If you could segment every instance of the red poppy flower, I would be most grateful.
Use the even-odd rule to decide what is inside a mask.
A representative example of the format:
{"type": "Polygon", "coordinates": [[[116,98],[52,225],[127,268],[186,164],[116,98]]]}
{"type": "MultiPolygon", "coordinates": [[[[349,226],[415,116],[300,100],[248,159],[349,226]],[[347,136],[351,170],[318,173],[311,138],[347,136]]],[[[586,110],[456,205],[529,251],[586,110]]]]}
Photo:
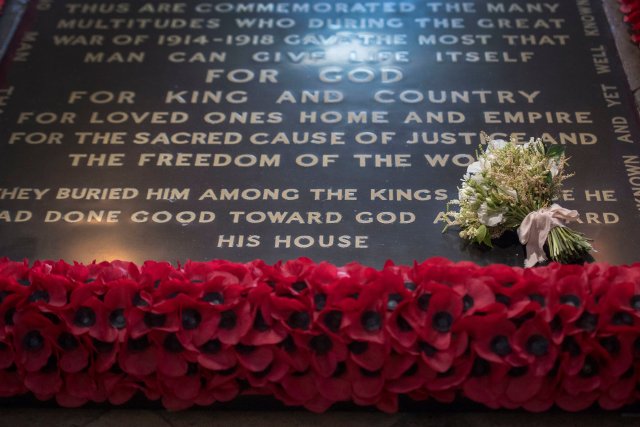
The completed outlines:
{"type": "Polygon", "coordinates": [[[50,362],[58,335],[58,328],[46,317],[34,310],[28,310],[26,311],[17,311],[14,317],[15,324],[13,333],[14,337],[13,347],[15,352],[15,359],[18,366],[23,368],[29,372],[35,372],[41,369],[50,362]]]}
{"type": "Polygon", "coordinates": [[[28,302],[42,307],[42,311],[56,311],[56,309],[64,306],[67,302],[67,292],[72,289],[72,284],[65,276],[52,274],[48,271],[43,272],[42,269],[34,269],[29,276],[30,284],[28,288],[28,302]]]}
{"type": "Polygon", "coordinates": [[[407,313],[411,323],[418,326],[420,339],[436,349],[437,350],[446,350],[451,347],[452,335],[452,331],[456,328],[456,323],[462,314],[463,306],[462,299],[453,289],[437,285],[433,285],[426,289],[427,291],[419,296],[416,300],[413,310],[407,313]]]}
{"type": "Polygon", "coordinates": [[[39,400],[46,400],[52,398],[61,388],[63,384],[57,360],[55,356],[51,355],[48,359],[45,365],[36,371],[26,371],[24,378],[24,383],[27,389],[33,393],[39,400]]]}
{"type": "Polygon", "coordinates": [[[340,362],[336,365],[336,369],[327,377],[319,376],[316,380],[316,385],[318,392],[322,395],[324,399],[330,400],[337,402],[350,401],[352,393],[351,388],[351,379],[349,376],[345,362],[340,362]]]}
{"type": "Polygon", "coordinates": [[[208,406],[215,402],[227,402],[232,400],[238,396],[240,392],[240,387],[233,373],[228,374],[212,373],[208,373],[204,372],[202,378],[204,384],[195,400],[196,404],[204,406],[208,406]]]}
{"type": "Polygon", "coordinates": [[[603,387],[599,400],[599,403],[602,408],[606,410],[613,410],[618,409],[628,404],[632,404],[635,400],[634,391],[639,380],[638,373],[639,371],[637,366],[630,369],[614,382],[613,382],[607,387],[603,387]]]}
{"type": "Polygon", "coordinates": [[[98,390],[104,390],[104,394],[109,402],[114,405],[120,405],[129,401],[141,388],[140,384],[132,377],[125,374],[118,369],[96,374],[96,381],[99,385],[98,390]]]}
{"type": "MultiPolygon", "coordinates": [[[[186,309],[195,310],[190,312],[189,318],[182,318],[189,324],[198,323],[191,334],[194,345],[202,345],[212,339],[217,339],[226,344],[237,344],[246,334],[253,324],[250,314],[251,308],[244,294],[246,287],[237,282],[238,278],[234,275],[217,271],[209,273],[210,279],[194,288],[198,291],[192,296],[198,303],[186,309]]],[[[183,327],[180,336],[185,342],[187,337],[183,327]]]]}
{"type": "Polygon", "coordinates": [[[575,395],[568,393],[562,389],[558,389],[555,401],[557,406],[566,411],[575,412],[584,410],[592,406],[597,401],[599,393],[596,391],[582,393],[575,395]]]}
{"type": "Polygon", "coordinates": [[[20,395],[25,393],[27,390],[24,384],[23,378],[18,371],[15,365],[13,365],[5,369],[0,369],[0,397],[11,397],[20,395]]]}
{"type": "Polygon", "coordinates": [[[421,358],[401,355],[392,355],[389,362],[383,370],[383,375],[386,379],[385,389],[390,392],[401,394],[409,394],[418,392],[425,393],[421,395],[426,399],[430,395],[426,386],[429,382],[436,378],[437,372],[425,364],[421,358]]]}
{"type": "Polygon", "coordinates": [[[446,391],[453,391],[457,389],[468,376],[473,366],[474,359],[469,356],[465,357],[457,357],[448,369],[443,372],[437,372],[436,376],[425,383],[426,388],[430,391],[434,393],[446,391]]]}
{"type": "Polygon", "coordinates": [[[495,301],[495,296],[490,287],[480,278],[470,278],[461,283],[454,285],[453,289],[459,294],[462,299],[463,305],[463,313],[467,316],[473,315],[476,311],[485,312],[495,301]]]}
{"type": "Polygon", "coordinates": [[[88,334],[99,339],[102,335],[100,325],[107,324],[108,320],[106,310],[103,308],[104,304],[102,300],[106,291],[105,286],[96,281],[91,283],[76,287],[71,294],[70,301],[61,312],[61,316],[64,320],[69,330],[73,335],[78,336],[84,334],[88,334]]]}
{"type": "Polygon", "coordinates": [[[335,372],[339,363],[346,360],[348,352],[345,343],[341,340],[324,333],[308,334],[307,340],[300,340],[304,348],[308,349],[310,356],[310,362],[312,369],[322,377],[329,377],[335,372]]]}
{"type": "Polygon", "coordinates": [[[464,324],[470,335],[472,349],[484,360],[496,363],[507,364],[511,366],[519,366],[525,363],[524,361],[514,349],[513,336],[516,330],[515,324],[507,318],[506,312],[479,317],[476,316],[466,319],[464,324]]]}
{"type": "Polygon", "coordinates": [[[521,367],[513,367],[508,370],[506,375],[499,384],[493,386],[504,390],[499,402],[501,407],[512,409],[518,408],[535,397],[542,389],[545,383],[545,376],[540,376],[535,374],[535,370],[525,366],[521,367]]]}
{"type": "Polygon", "coordinates": [[[63,380],[64,384],[56,394],[56,400],[59,405],[65,407],[72,408],[81,406],[90,401],[99,402],[106,400],[105,394],[96,381],[94,373],[90,371],[63,374],[63,380]]]}
{"type": "Polygon", "coordinates": [[[171,377],[180,377],[187,374],[189,367],[189,362],[197,362],[197,353],[184,347],[175,333],[158,332],[150,333],[150,339],[153,345],[156,349],[157,372],[159,376],[164,375],[171,377]]]}
{"type": "Polygon", "coordinates": [[[89,362],[89,353],[83,338],[80,340],[70,333],[66,331],[63,331],[58,334],[56,341],[56,345],[59,355],[59,365],[61,370],[67,373],[73,373],[81,371],[86,368],[89,362]]]}
{"type": "Polygon", "coordinates": [[[304,371],[296,371],[284,376],[280,383],[272,385],[272,390],[275,396],[285,404],[289,406],[303,406],[307,403],[319,399],[326,402],[326,398],[319,394],[316,386],[317,380],[317,374],[310,370],[304,371]]]}
{"type": "Polygon", "coordinates": [[[476,357],[473,362],[469,378],[461,385],[465,396],[473,401],[481,403],[490,408],[496,409],[500,407],[505,392],[506,384],[505,380],[507,375],[511,368],[503,363],[499,362],[498,363],[487,360],[480,357],[476,357]]]}
{"type": "Polygon", "coordinates": [[[237,361],[236,354],[231,345],[222,343],[219,339],[212,339],[200,346],[197,356],[197,360],[202,366],[212,370],[226,370],[236,365],[237,361]]]}
{"type": "Polygon", "coordinates": [[[530,399],[522,404],[522,406],[525,410],[538,413],[546,411],[553,407],[561,379],[562,379],[562,375],[556,372],[554,376],[550,374],[544,377],[543,376],[543,381],[538,392],[530,399]]]}
{"type": "Polygon", "coordinates": [[[176,270],[167,262],[145,261],[140,270],[138,282],[142,289],[152,289],[160,285],[160,283],[176,273],[176,270]]]}
{"type": "Polygon", "coordinates": [[[100,373],[104,372],[112,368],[116,362],[120,349],[124,344],[117,341],[111,342],[102,341],[92,338],[90,341],[90,346],[93,356],[93,368],[100,373]]]}
{"type": "Polygon", "coordinates": [[[200,393],[202,385],[200,372],[198,364],[193,363],[188,366],[186,374],[178,377],[159,377],[159,384],[162,394],[162,401],[164,406],[170,410],[178,410],[185,409],[194,405],[196,399],[200,393]]]}
{"type": "Polygon", "coordinates": [[[251,372],[259,372],[263,371],[273,362],[275,355],[275,346],[271,345],[257,346],[239,343],[234,346],[237,359],[241,366],[251,372]]]}
{"type": "Polygon", "coordinates": [[[0,370],[8,368],[13,364],[15,360],[15,356],[13,348],[13,343],[9,341],[0,340],[0,370]]]}
{"type": "Polygon", "coordinates": [[[257,346],[264,345],[268,345],[280,343],[287,335],[287,331],[284,325],[274,319],[274,311],[276,310],[271,303],[271,296],[273,289],[267,284],[263,282],[256,285],[247,296],[247,300],[253,308],[250,316],[252,320],[252,327],[247,331],[242,340],[244,344],[257,346]]]}
{"type": "Polygon", "coordinates": [[[243,368],[239,375],[247,380],[250,386],[257,390],[268,388],[270,384],[277,383],[281,381],[291,370],[291,366],[281,357],[281,352],[276,350],[274,360],[261,371],[253,371],[243,368]]]}
{"type": "Polygon", "coordinates": [[[122,345],[118,353],[118,364],[123,371],[131,375],[140,377],[152,374],[156,371],[158,360],[158,349],[150,340],[148,335],[144,335],[138,338],[128,337],[122,345]]]}
{"type": "Polygon", "coordinates": [[[18,307],[23,305],[28,296],[26,289],[28,288],[19,285],[13,284],[6,280],[2,280],[0,283],[0,339],[10,339],[11,333],[15,324],[15,314],[18,307]]]}
{"type": "Polygon", "coordinates": [[[534,375],[541,376],[549,372],[553,367],[558,354],[558,350],[551,340],[551,330],[548,324],[538,316],[532,319],[525,321],[513,336],[513,348],[526,363],[534,375]]]}

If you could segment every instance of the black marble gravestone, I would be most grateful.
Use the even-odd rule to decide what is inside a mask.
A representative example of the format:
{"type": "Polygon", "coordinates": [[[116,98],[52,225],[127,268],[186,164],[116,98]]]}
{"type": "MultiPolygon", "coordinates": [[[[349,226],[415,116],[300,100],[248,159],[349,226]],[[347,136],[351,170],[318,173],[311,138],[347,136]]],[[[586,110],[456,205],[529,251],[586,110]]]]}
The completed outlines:
{"type": "Polygon", "coordinates": [[[408,263],[434,256],[522,265],[524,249],[508,237],[493,252],[465,245],[455,232],[442,234],[441,214],[449,200],[456,198],[459,181],[480,143],[482,130],[499,139],[541,137],[550,144],[565,144],[573,173],[560,204],[581,211],[583,223],[575,227],[595,239],[595,260],[627,264],[640,258],[640,123],[599,1],[399,1],[377,2],[333,1],[152,1],[69,1],[33,0],[0,68],[0,256],[90,261],[108,259],[185,261],[219,258],[241,261],[262,258],[270,262],[301,256],[342,264],[353,260],[379,266],[387,259],[408,263]]]}

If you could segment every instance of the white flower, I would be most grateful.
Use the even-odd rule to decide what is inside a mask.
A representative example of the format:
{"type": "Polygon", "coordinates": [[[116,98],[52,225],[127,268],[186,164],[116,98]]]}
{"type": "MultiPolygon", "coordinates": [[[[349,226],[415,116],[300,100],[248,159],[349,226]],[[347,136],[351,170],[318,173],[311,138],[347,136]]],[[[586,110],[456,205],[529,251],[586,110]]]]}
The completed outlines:
{"type": "Polygon", "coordinates": [[[491,227],[496,226],[500,224],[504,221],[504,217],[505,209],[490,209],[486,203],[482,203],[478,211],[478,216],[479,222],[487,226],[491,227]]]}
{"type": "Polygon", "coordinates": [[[505,148],[508,144],[508,142],[504,140],[500,139],[496,140],[493,140],[488,142],[488,144],[487,151],[490,152],[495,150],[499,150],[505,148]]]}
{"type": "Polygon", "coordinates": [[[559,164],[556,159],[550,159],[549,162],[549,169],[552,176],[552,177],[556,177],[558,175],[559,171],[559,164]]]}
{"type": "Polygon", "coordinates": [[[471,175],[480,173],[483,169],[483,165],[480,161],[476,161],[472,163],[467,167],[467,174],[471,175]]]}
{"type": "Polygon", "coordinates": [[[517,191],[510,187],[500,187],[499,190],[503,193],[507,195],[513,199],[517,201],[518,199],[517,191]]]}
{"type": "Polygon", "coordinates": [[[466,201],[470,203],[475,203],[476,199],[476,195],[473,189],[467,185],[462,184],[464,185],[459,190],[458,199],[466,201]]]}

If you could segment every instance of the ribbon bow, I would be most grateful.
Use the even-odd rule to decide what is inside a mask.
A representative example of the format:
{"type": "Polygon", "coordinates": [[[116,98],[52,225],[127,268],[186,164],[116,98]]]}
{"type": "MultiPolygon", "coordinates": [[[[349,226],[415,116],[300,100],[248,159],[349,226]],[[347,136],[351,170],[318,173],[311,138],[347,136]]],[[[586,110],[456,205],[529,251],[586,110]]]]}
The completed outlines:
{"type": "Polygon", "coordinates": [[[525,261],[525,267],[532,267],[539,262],[547,260],[543,248],[543,247],[551,230],[556,227],[564,227],[564,223],[578,220],[579,215],[577,211],[564,208],[557,204],[554,204],[549,207],[542,208],[536,211],[530,213],[526,216],[517,230],[520,242],[526,246],[527,257],[525,261]]]}

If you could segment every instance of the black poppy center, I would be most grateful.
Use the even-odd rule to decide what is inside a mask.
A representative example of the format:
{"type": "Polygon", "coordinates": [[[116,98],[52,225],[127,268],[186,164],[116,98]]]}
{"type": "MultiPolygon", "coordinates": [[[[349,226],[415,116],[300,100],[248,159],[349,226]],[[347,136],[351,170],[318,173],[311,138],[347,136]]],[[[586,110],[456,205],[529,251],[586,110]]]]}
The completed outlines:
{"type": "Polygon", "coordinates": [[[381,372],[380,368],[379,370],[372,371],[361,367],[360,370],[361,375],[365,377],[371,378],[375,378],[380,377],[381,373],[381,372]]]}
{"type": "Polygon", "coordinates": [[[615,336],[610,336],[599,339],[600,344],[609,354],[614,355],[619,354],[621,349],[621,345],[619,339],[615,336]]]}
{"type": "Polygon", "coordinates": [[[135,339],[132,339],[134,338],[128,340],[127,345],[128,350],[134,352],[140,352],[146,350],[149,346],[150,344],[146,335],[143,336],[139,338],[135,339]]]}
{"type": "Polygon", "coordinates": [[[369,345],[368,342],[364,341],[354,341],[348,344],[348,348],[350,352],[356,355],[364,354],[367,350],[369,345]]]}
{"type": "Polygon", "coordinates": [[[341,377],[343,375],[347,372],[347,367],[345,362],[339,362],[336,367],[336,368],[332,374],[332,377],[335,378],[341,377]]]}
{"type": "Polygon", "coordinates": [[[35,351],[42,349],[44,345],[44,339],[40,332],[35,330],[27,333],[23,339],[23,344],[26,350],[35,351]]]}
{"type": "Polygon", "coordinates": [[[50,296],[48,292],[44,290],[36,290],[30,295],[29,300],[31,302],[43,301],[48,304],[50,300],[50,296]]]}
{"type": "Polygon", "coordinates": [[[202,344],[201,350],[206,354],[215,354],[219,352],[222,348],[222,346],[221,342],[217,339],[213,339],[208,341],[203,345],[202,344]]]}
{"type": "Polygon", "coordinates": [[[629,305],[630,303],[631,308],[632,308],[637,311],[640,311],[640,295],[634,295],[630,300],[629,305]]]}
{"type": "Polygon", "coordinates": [[[573,294],[565,294],[567,295],[562,295],[559,300],[561,304],[569,305],[575,307],[580,307],[581,303],[580,298],[577,296],[573,294]]]}
{"type": "Polygon", "coordinates": [[[103,341],[93,338],[92,341],[94,346],[98,353],[108,353],[112,351],[114,347],[114,343],[103,341]]]}
{"type": "Polygon", "coordinates": [[[132,304],[137,307],[143,307],[148,306],[148,303],[143,299],[139,293],[135,294],[132,300],[132,304]]]}
{"type": "Polygon", "coordinates": [[[382,326],[382,317],[378,312],[374,311],[367,311],[362,314],[361,319],[361,324],[364,330],[368,332],[375,332],[380,330],[382,326]]]}
{"type": "Polygon", "coordinates": [[[74,335],[68,332],[62,332],[58,337],[57,341],[60,347],[65,351],[70,351],[76,349],[79,345],[77,340],[74,335]]]}
{"type": "Polygon", "coordinates": [[[10,295],[12,293],[8,291],[0,291],[0,303],[2,303],[6,297],[10,295]]]}
{"type": "Polygon", "coordinates": [[[509,370],[507,374],[509,377],[516,378],[521,377],[527,374],[528,370],[528,366],[523,366],[519,367],[513,367],[509,370]]]}
{"type": "Polygon", "coordinates": [[[171,353],[179,353],[185,350],[184,348],[178,339],[176,334],[168,334],[165,338],[163,342],[163,346],[165,350],[171,353]]]}
{"type": "Polygon", "coordinates": [[[337,332],[341,325],[343,314],[342,312],[336,310],[332,310],[327,313],[324,317],[323,322],[328,329],[333,332],[337,332]]]}
{"type": "Polygon", "coordinates": [[[300,292],[307,288],[307,286],[306,282],[302,281],[298,281],[294,283],[291,285],[292,289],[296,291],[296,292],[300,292]]]}
{"type": "Polygon", "coordinates": [[[570,357],[576,357],[581,354],[582,350],[580,346],[573,336],[567,336],[564,340],[562,344],[562,350],[569,353],[570,357]]]}
{"type": "Polygon", "coordinates": [[[124,309],[120,308],[112,311],[109,315],[109,322],[112,327],[116,329],[123,329],[126,325],[126,319],[124,315],[124,309]]]}
{"type": "Polygon", "coordinates": [[[579,328],[584,330],[588,332],[595,330],[598,322],[598,315],[586,311],[581,314],[576,323],[579,328]]]}
{"type": "Polygon", "coordinates": [[[230,330],[236,326],[237,322],[237,317],[236,313],[232,310],[227,310],[223,312],[222,311],[219,326],[221,329],[230,330]]]}
{"type": "Polygon", "coordinates": [[[310,324],[311,320],[309,313],[302,311],[304,312],[293,312],[289,317],[287,322],[290,327],[294,329],[299,329],[304,330],[308,329],[310,324]]]}
{"type": "Polygon", "coordinates": [[[437,349],[433,346],[426,342],[420,342],[419,345],[420,351],[427,356],[430,357],[434,356],[437,352],[437,349]]]}
{"type": "Polygon", "coordinates": [[[324,309],[326,305],[327,297],[325,294],[317,294],[315,295],[314,296],[314,304],[316,311],[320,311],[324,309]]]}
{"type": "Polygon", "coordinates": [[[202,318],[200,312],[195,309],[185,309],[182,313],[182,325],[185,330],[191,330],[196,329],[200,325],[202,318]]]}
{"type": "Polygon", "coordinates": [[[508,337],[503,335],[499,335],[494,337],[491,341],[490,346],[492,352],[502,357],[506,356],[512,353],[512,349],[509,342],[508,337]]]}
{"type": "Polygon", "coordinates": [[[597,361],[593,356],[590,355],[585,358],[584,364],[580,372],[580,376],[584,378],[590,378],[598,374],[599,368],[597,361]]]}
{"type": "Polygon", "coordinates": [[[511,298],[506,295],[502,294],[496,294],[495,298],[497,302],[498,302],[508,307],[511,305],[511,298]]]}
{"type": "Polygon", "coordinates": [[[240,343],[235,346],[236,350],[239,354],[247,355],[252,353],[256,351],[257,347],[253,345],[248,345],[240,343]]]}
{"type": "Polygon", "coordinates": [[[15,324],[13,318],[15,314],[16,310],[16,308],[14,307],[10,307],[5,313],[4,317],[4,321],[7,326],[11,326],[15,324]]]}
{"type": "Polygon", "coordinates": [[[213,305],[219,305],[224,303],[224,297],[222,293],[217,291],[215,292],[210,292],[206,294],[202,297],[202,300],[209,303],[213,305]]]}
{"type": "Polygon", "coordinates": [[[164,326],[166,319],[166,314],[161,314],[149,312],[145,312],[144,317],[144,324],[149,328],[156,328],[164,326]]]}
{"type": "Polygon", "coordinates": [[[426,293],[419,296],[417,300],[418,308],[423,311],[427,311],[428,309],[431,297],[431,294],[426,293]]]}
{"type": "Polygon", "coordinates": [[[544,336],[540,335],[531,335],[527,341],[526,346],[527,352],[533,355],[538,357],[543,356],[547,354],[549,350],[549,342],[544,336]]]}
{"type": "Polygon", "coordinates": [[[544,297],[540,294],[530,294],[529,297],[530,301],[537,302],[541,307],[545,307],[546,305],[546,301],[544,297]]]}
{"type": "Polygon", "coordinates": [[[397,293],[392,293],[394,294],[389,294],[388,298],[387,307],[388,310],[391,311],[395,310],[399,304],[402,300],[403,299],[401,295],[397,293]]]}
{"type": "Polygon", "coordinates": [[[396,322],[397,326],[401,332],[409,332],[413,330],[413,329],[409,322],[402,316],[397,316],[396,318],[396,322]]]}
{"type": "Polygon", "coordinates": [[[417,286],[415,283],[411,282],[405,282],[404,285],[405,289],[406,289],[413,292],[414,291],[416,290],[417,286]]]}
{"type": "Polygon", "coordinates": [[[443,311],[435,314],[432,321],[432,325],[435,330],[442,333],[445,333],[450,331],[453,321],[453,316],[448,312],[443,311]]]}
{"type": "Polygon", "coordinates": [[[311,348],[319,355],[323,355],[328,353],[333,347],[333,344],[330,338],[326,335],[318,335],[311,338],[310,343],[311,348]]]}
{"type": "Polygon", "coordinates": [[[471,374],[472,377],[481,377],[489,375],[491,371],[491,365],[487,360],[477,357],[474,361],[471,374]]]}
{"type": "Polygon", "coordinates": [[[96,322],[96,315],[93,309],[89,307],[80,307],[76,312],[74,316],[73,322],[76,326],[83,327],[89,327],[93,326],[96,322]]]}
{"type": "Polygon", "coordinates": [[[631,326],[635,323],[631,314],[625,311],[619,311],[614,314],[611,321],[613,325],[620,326],[624,325],[629,326],[631,326]]]}
{"type": "Polygon", "coordinates": [[[262,332],[269,330],[269,326],[266,322],[262,314],[262,310],[257,310],[253,325],[253,329],[262,332]]]}
{"type": "Polygon", "coordinates": [[[295,352],[297,348],[297,347],[293,338],[291,335],[287,335],[287,337],[279,344],[286,352],[291,353],[295,352]]]}
{"type": "Polygon", "coordinates": [[[473,297],[468,294],[466,294],[463,298],[463,311],[465,311],[465,312],[473,308],[475,302],[473,298],[473,297]]]}
{"type": "Polygon", "coordinates": [[[554,332],[558,332],[562,331],[563,325],[563,323],[561,318],[558,314],[556,315],[555,315],[550,324],[551,330],[554,332]]]}

